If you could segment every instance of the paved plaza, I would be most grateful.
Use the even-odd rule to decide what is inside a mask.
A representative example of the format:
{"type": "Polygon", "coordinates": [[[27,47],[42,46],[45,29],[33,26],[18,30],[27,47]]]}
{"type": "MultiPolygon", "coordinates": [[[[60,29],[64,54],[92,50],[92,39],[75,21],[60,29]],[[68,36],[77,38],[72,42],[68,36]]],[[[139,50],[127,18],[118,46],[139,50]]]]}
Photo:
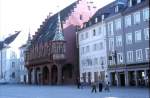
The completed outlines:
{"type": "Polygon", "coordinates": [[[22,85],[0,85],[0,98],[149,98],[149,92],[148,88],[116,88],[112,87],[110,92],[102,91],[104,92],[98,93],[100,92],[95,93],[91,93],[91,88],[89,88],[77,89],[76,86],[40,86],[22,85]]]}

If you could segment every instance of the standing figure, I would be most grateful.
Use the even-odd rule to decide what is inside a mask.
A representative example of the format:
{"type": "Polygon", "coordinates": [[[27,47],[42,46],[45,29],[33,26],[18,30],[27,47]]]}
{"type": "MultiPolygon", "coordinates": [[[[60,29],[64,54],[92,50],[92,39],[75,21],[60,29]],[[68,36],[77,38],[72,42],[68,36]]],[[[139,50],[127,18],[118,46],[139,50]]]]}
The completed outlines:
{"type": "Polygon", "coordinates": [[[103,86],[102,82],[100,80],[99,85],[99,92],[102,92],[103,86]]]}
{"type": "Polygon", "coordinates": [[[92,85],[92,93],[94,90],[95,94],[97,92],[96,89],[96,82],[93,82],[92,85]]]}
{"type": "Polygon", "coordinates": [[[109,86],[109,82],[107,82],[105,88],[105,90],[109,92],[110,90],[109,86]]]}
{"type": "Polygon", "coordinates": [[[80,79],[78,77],[76,81],[77,85],[77,88],[80,89],[81,83],[80,84],[80,79]]]}

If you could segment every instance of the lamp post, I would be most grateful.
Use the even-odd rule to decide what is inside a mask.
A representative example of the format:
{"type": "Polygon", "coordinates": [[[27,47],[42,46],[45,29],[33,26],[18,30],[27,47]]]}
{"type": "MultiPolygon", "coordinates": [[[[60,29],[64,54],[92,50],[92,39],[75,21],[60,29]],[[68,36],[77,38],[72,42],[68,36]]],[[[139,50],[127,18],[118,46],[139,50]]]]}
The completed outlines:
{"type": "Polygon", "coordinates": [[[113,60],[114,57],[115,69],[115,83],[118,87],[118,78],[116,70],[117,68],[117,54],[116,49],[113,53],[112,51],[112,55],[109,56],[109,60],[113,60]]]}

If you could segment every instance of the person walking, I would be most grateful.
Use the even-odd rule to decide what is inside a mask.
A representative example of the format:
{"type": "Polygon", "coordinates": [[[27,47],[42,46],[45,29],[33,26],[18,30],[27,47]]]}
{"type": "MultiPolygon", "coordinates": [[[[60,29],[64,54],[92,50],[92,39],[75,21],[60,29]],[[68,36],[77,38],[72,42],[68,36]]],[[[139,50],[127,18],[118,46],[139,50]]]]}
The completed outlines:
{"type": "Polygon", "coordinates": [[[99,82],[99,86],[98,84],[99,88],[99,92],[102,92],[103,86],[102,82],[100,80],[99,82]]]}
{"type": "Polygon", "coordinates": [[[76,81],[77,83],[77,88],[80,89],[81,85],[79,77],[78,77],[76,81]]]}
{"type": "Polygon", "coordinates": [[[109,84],[111,83],[107,82],[105,87],[105,91],[106,91],[110,92],[109,84]]]}
{"type": "Polygon", "coordinates": [[[92,93],[95,92],[96,93],[97,92],[96,87],[96,82],[93,82],[92,85],[92,93]]]}

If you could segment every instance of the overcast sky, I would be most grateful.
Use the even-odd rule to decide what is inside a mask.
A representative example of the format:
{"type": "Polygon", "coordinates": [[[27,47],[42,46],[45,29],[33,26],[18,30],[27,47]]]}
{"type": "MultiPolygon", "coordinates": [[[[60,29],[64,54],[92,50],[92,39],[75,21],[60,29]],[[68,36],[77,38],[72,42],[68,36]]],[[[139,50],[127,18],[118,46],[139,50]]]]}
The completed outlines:
{"type": "MultiPolygon", "coordinates": [[[[25,43],[25,41],[27,38],[27,36],[30,28],[31,35],[32,34],[34,34],[48,15],[50,11],[51,12],[56,13],[57,10],[58,12],[57,6],[59,6],[59,10],[60,10],[65,7],[77,0],[0,0],[0,35],[2,38],[2,35],[8,36],[8,34],[13,34],[15,30],[21,30],[21,34],[19,34],[18,38],[14,41],[16,42],[15,45],[19,46],[23,43],[25,43]]],[[[90,0],[88,1],[93,1],[95,6],[101,7],[115,0],[90,0]]]]}

